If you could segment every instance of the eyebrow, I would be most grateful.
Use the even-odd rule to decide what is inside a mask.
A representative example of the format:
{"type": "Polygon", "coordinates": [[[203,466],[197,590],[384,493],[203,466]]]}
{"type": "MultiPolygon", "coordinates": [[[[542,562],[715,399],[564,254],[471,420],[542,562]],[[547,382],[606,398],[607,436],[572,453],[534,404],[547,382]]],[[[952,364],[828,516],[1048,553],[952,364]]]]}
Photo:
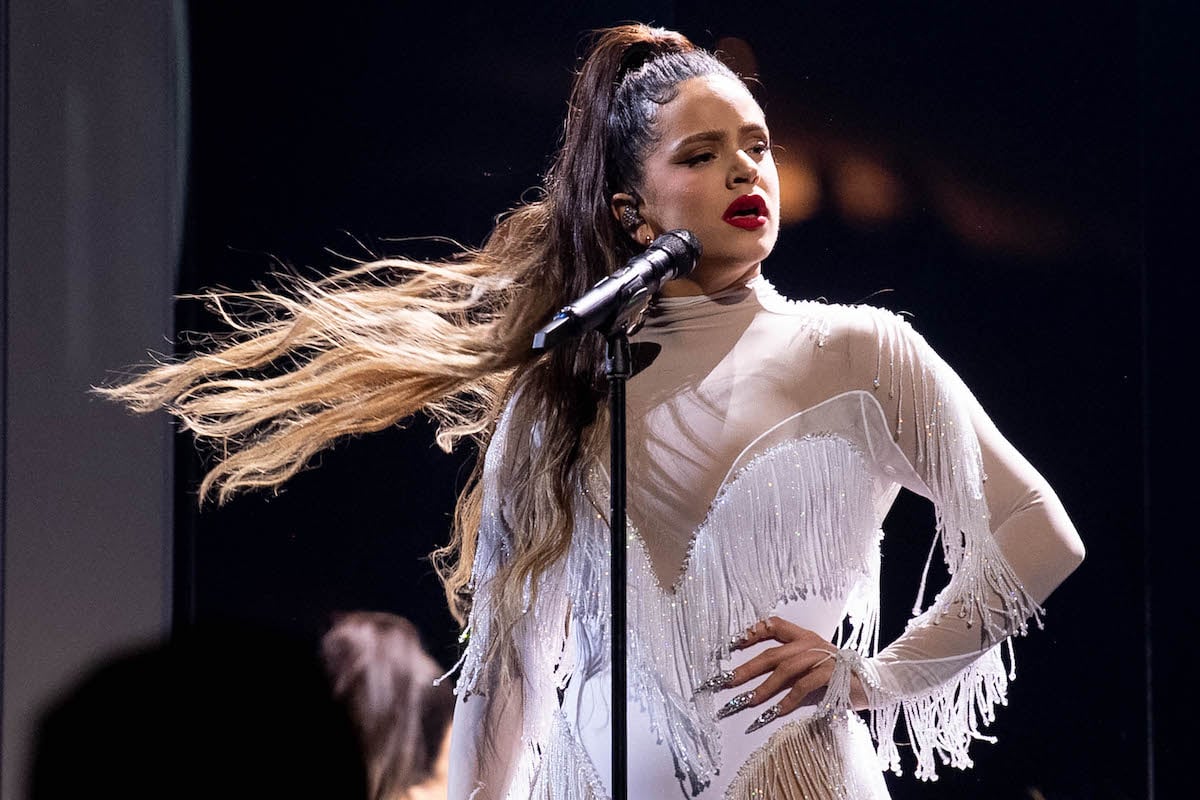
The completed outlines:
{"type": "MultiPolygon", "coordinates": [[[[675,149],[679,149],[694,143],[702,141],[720,141],[724,139],[726,133],[722,130],[709,130],[690,135],[681,140],[675,145],[675,149]]],[[[764,126],[757,123],[750,123],[740,127],[738,131],[739,135],[743,135],[754,132],[761,132],[767,135],[767,130],[764,126]]]]}

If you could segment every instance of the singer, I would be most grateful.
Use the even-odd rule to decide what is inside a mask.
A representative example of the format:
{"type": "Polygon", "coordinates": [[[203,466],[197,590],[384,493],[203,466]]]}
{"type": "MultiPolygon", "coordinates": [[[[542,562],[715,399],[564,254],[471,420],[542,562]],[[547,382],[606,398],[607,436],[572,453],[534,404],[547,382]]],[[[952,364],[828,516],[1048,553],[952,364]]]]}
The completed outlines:
{"type": "Polygon", "coordinates": [[[439,417],[442,446],[470,437],[481,449],[473,480],[459,501],[451,543],[439,555],[447,596],[466,627],[451,754],[450,798],[592,800],[611,796],[609,711],[613,702],[628,704],[630,798],[886,798],[881,766],[931,780],[938,768],[970,766],[968,749],[1007,694],[1003,644],[1041,624],[1042,603],[1084,556],[1081,542],[1053,490],[1001,435],[951,368],[901,319],[880,309],[788,301],[773,289],[762,269],[778,238],[780,190],[767,119],[737,74],[677,33],[632,24],[600,32],[583,64],[570,97],[563,140],[539,198],[501,217],[484,247],[445,264],[385,259],[321,280],[236,297],[213,292],[210,304],[237,332],[209,349],[102,391],[143,411],[165,407],[221,455],[201,489],[221,501],[239,490],[279,485],[337,438],[382,429],[422,409],[439,417]],[[661,234],[678,229],[694,233],[704,252],[691,274],[664,282],[632,339],[635,373],[629,383],[629,620],[629,697],[609,697],[608,494],[603,341],[595,330],[547,351],[532,349],[534,335],[560,310],[633,259],[661,234]],[[881,522],[901,487],[931,500],[950,583],[918,592],[914,618],[903,636],[881,647],[878,634],[881,522]]]}

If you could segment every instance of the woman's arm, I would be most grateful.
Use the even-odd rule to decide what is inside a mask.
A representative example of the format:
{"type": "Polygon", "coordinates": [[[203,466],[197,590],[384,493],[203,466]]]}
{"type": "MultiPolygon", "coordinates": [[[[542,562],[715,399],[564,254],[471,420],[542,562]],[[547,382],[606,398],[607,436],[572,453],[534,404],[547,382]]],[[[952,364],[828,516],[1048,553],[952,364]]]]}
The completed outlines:
{"type": "Polygon", "coordinates": [[[448,784],[448,800],[503,800],[507,795],[516,765],[521,754],[521,736],[523,728],[523,702],[518,682],[500,683],[498,679],[492,681],[485,692],[471,694],[461,693],[456,704],[451,736],[448,784]]]}
{"type": "MultiPolygon", "coordinates": [[[[1085,548],[1063,506],[1047,482],[1005,438],[973,399],[970,418],[979,443],[985,476],[984,487],[992,534],[1000,553],[1032,600],[1040,606],[1084,558],[1085,548]]],[[[944,683],[1003,638],[996,630],[989,630],[951,613],[913,626],[875,658],[886,686],[892,694],[908,696],[944,683]]],[[[991,608],[1002,609],[1006,601],[993,590],[984,602],[991,608]]],[[[1021,632],[1020,627],[1004,630],[1007,636],[1021,632]]]]}
{"type": "Polygon", "coordinates": [[[916,477],[909,486],[932,500],[951,580],[927,609],[917,615],[902,635],[876,656],[835,647],[821,636],[773,618],[748,630],[744,645],[773,640],[781,643],[735,669],[723,686],[756,685],[748,701],[737,698],[727,708],[770,705],[752,725],[784,715],[817,698],[829,711],[870,708],[881,757],[899,772],[899,754],[892,738],[900,716],[904,715],[920,778],[934,778],[936,761],[969,767],[968,746],[992,718],[994,704],[1004,702],[1009,671],[1002,662],[997,644],[1026,630],[1031,619],[1040,624],[1041,604],[1083,558],[1083,546],[1061,503],[1041,476],[998,431],[960,379],[904,321],[885,312],[847,310],[819,349],[817,374],[839,377],[826,381],[841,390],[864,389],[873,393],[884,413],[896,445],[916,477]]]}
{"type": "Polygon", "coordinates": [[[876,321],[880,403],[894,423],[895,441],[925,486],[919,488],[934,504],[951,579],[929,608],[912,619],[905,633],[875,657],[859,662],[847,657],[840,662],[866,685],[881,754],[897,769],[900,761],[891,734],[903,713],[922,777],[933,778],[934,754],[954,766],[970,766],[967,747],[992,717],[995,704],[1004,702],[1011,672],[1002,662],[999,644],[1014,635],[1025,633],[1031,620],[1041,626],[1041,605],[1083,558],[1084,548],[1060,501],[1046,482],[1019,452],[1003,437],[958,376],[906,322],[883,314],[876,321]]]}
{"type": "Polygon", "coordinates": [[[979,441],[986,478],[984,486],[994,536],[1006,558],[1020,577],[1026,589],[1040,605],[1084,559],[1085,548],[1064,507],[1047,482],[1001,434],[972,397],[971,421],[979,441]]]}
{"type": "MultiPolygon", "coordinates": [[[[502,800],[507,797],[522,753],[526,729],[525,682],[519,647],[494,648],[496,604],[494,592],[508,558],[512,536],[503,507],[504,486],[515,449],[510,443],[516,399],[510,401],[501,416],[485,453],[481,478],[482,508],[472,561],[471,586],[473,591],[466,650],[461,661],[462,670],[455,690],[457,696],[451,737],[447,800],[502,800]],[[501,648],[510,655],[507,663],[502,665],[496,653],[501,648]]],[[[512,630],[508,635],[517,636],[520,631],[512,630]]]]}

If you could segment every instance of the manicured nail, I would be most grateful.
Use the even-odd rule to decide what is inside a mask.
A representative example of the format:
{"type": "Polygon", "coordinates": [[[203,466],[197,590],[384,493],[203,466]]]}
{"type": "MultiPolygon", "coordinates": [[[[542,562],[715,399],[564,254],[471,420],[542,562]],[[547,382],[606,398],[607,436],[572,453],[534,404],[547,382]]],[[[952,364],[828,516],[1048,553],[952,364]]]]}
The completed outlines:
{"type": "Polygon", "coordinates": [[[741,710],[750,704],[754,695],[754,690],[737,695],[717,712],[716,719],[723,719],[741,710]]]}
{"type": "Polygon", "coordinates": [[[733,681],[734,675],[733,670],[724,671],[706,680],[695,690],[695,695],[707,691],[717,691],[725,689],[729,687],[733,681]]]}
{"type": "Polygon", "coordinates": [[[747,735],[759,729],[765,725],[773,721],[780,715],[781,709],[780,705],[776,704],[767,709],[754,720],[746,730],[747,735]]]}

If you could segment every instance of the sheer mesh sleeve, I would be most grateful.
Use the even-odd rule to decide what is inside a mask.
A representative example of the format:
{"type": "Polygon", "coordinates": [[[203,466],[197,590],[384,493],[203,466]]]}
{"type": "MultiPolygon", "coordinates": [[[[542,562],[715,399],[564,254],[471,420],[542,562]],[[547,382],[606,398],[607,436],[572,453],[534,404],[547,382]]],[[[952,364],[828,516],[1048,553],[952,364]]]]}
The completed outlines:
{"type": "Polygon", "coordinates": [[[899,773],[900,761],[894,738],[899,717],[903,715],[921,778],[935,779],[935,757],[955,767],[971,766],[968,743],[983,736],[982,726],[992,720],[995,704],[1005,704],[1008,679],[1013,677],[1010,636],[1026,633],[1031,621],[1041,626],[1042,603],[1083,558],[1083,547],[1063,507],[1044,479],[1002,436],[963,383],[912,328],[895,316],[876,314],[873,335],[861,338],[862,349],[851,357],[860,365],[875,361],[871,386],[892,427],[896,443],[923,484],[914,488],[934,502],[939,540],[952,579],[923,611],[924,579],[906,632],[874,657],[840,659],[841,672],[833,682],[848,691],[847,670],[857,671],[870,698],[873,730],[884,765],[899,773]],[[1003,664],[1001,647],[1009,643],[1010,666],[1003,664]]]}

